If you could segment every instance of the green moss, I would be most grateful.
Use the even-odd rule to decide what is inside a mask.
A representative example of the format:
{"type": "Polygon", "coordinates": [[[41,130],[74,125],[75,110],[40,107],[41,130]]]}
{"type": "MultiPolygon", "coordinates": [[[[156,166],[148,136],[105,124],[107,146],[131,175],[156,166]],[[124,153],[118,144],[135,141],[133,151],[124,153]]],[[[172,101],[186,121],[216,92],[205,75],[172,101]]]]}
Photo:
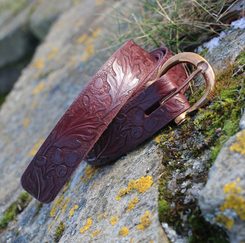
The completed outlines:
{"type": "Polygon", "coordinates": [[[164,219],[168,216],[170,208],[170,207],[167,201],[163,199],[161,199],[160,201],[159,199],[158,206],[159,217],[160,221],[164,221],[164,219]]]}
{"type": "Polygon", "coordinates": [[[61,221],[57,227],[55,231],[54,237],[54,241],[56,242],[60,242],[59,241],[63,234],[65,229],[65,224],[61,221]]]}
{"type": "MultiPolygon", "coordinates": [[[[195,175],[189,175],[184,178],[176,178],[176,182],[179,188],[184,181],[189,180],[201,183],[205,183],[207,179],[208,170],[217,156],[226,141],[239,130],[239,122],[242,114],[241,112],[245,107],[244,99],[245,95],[244,82],[240,69],[244,64],[245,51],[238,58],[235,64],[231,66],[217,76],[216,81],[217,81],[216,90],[212,97],[212,101],[205,107],[197,111],[195,115],[188,117],[187,121],[180,126],[172,125],[163,129],[160,135],[160,147],[162,148],[164,169],[159,184],[159,214],[160,220],[169,223],[179,233],[186,236],[190,230],[193,232],[190,242],[226,242],[224,232],[220,229],[206,222],[201,215],[196,202],[184,203],[185,193],[178,191],[174,194],[168,189],[167,184],[173,177],[174,171],[185,172],[189,165],[184,162],[191,159],[200,157],[206,150],[211,151],[210,158],[206,163],[206,168],[202,173],[195,175]],[[188,215],[189,218],[188,223],[183,224],[182,215],[188,215]],[[165,205],[175,205],[170,207],[165,205]]],[[[195,102],[202,93],[199,88],[191,97],[191,102],[195,102]]]]}
{"type": "Polygon", "coordinates": [[[2,105],[5,100],[6,96],[4,95],[0,95],[0,107],[2,105]]]}
{"type": "Polygon", "coordinates": [[[225,232],[220,228],[210,224],[203,218],[200,211],[199,210],[195,212],[194,213],[194,214],[188,218],[189,224],[191,225],[192,231],[192,236],[189,237],[189,242],[192,243],[197,243],[195,242],[201,243],[205,243],[209,242],[216,243],[228,243],[229,241],[227,236],[225,232]]]}
{"type": "Polygon", "coordinates": [[[17,0],[19,1],[13,0],[4,0],[6,1],[1,1],[0,4],[0,13],[4,11],[11,11],[13,13],[17,13],[21,10],[27,5],[28,1],[26,0],[17,0]]]}
{"type": "Polygon", "coordinates": [[[3,215],[0,220],[0,230],[2,230],[6,228],[8,226],[9,222],[13,221],[17,216],[20,213],[26,208],[31,200],[31,196],[28,193],[24,192],[22,193],[21,193],[17,200],[9,206],[3,214],[3,215]]]}

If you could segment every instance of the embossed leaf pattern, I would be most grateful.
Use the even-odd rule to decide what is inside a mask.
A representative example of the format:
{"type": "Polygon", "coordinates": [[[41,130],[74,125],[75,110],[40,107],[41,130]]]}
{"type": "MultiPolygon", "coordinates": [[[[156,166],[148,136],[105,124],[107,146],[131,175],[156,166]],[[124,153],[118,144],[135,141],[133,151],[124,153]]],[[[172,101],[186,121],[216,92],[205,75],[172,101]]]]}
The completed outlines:
{"type": "MultiPolygon", "coordinates": [[[[32,162],[25,174],[24,188],[28,188],[30,192],[43,202],[49,202],[54,198],[70,176],[72,172],[97,139],[102,133],[121,108],[130,97],[130,92],[134,91],[139,82],[154,66],[150,55],[132,42],[129,41],[118,51],[109,60],[94,77],[87,88],[86,87],[64,115],[43,145],[32,162]],[[146,64],[148,60],[149,64],[146,64]]],[[[137,129],[132,136],[138,137],[141,136],[141,130],[137,129]]],[[[102,145],[111,147],[111,141],[116,141],[111,138],[110,142],[102,145]]],[[[127,131],[130,132],[130,126],[127,131]]]]}

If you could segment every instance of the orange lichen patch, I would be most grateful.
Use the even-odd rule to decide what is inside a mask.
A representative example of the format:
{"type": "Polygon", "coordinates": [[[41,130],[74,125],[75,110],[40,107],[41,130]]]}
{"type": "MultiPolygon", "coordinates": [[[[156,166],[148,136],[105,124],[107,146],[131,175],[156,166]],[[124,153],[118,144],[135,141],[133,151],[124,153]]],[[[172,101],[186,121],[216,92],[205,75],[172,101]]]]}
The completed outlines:
{"type": "Polygon", "coordinates": [[[88,218],[84,226],[80,228],[80,233],[82,234],[86,232],[88,230],[89,230],[93,223],[93,222],[92,218],[88,218]]]}
{"type": "Polygon", "coordinates": [[[28,153],[28,156],[33,157],[37,152],[40,147],[44,141],[44,139],[40,138],[42,139],[40,139],[36,142],[32,148],[28,153]]]}
{"type": "MultiPolygon", "coordinates": [[[[245,220],[245,199],[242,194],[242,188],[237,184],[240,182],[240,178],[236,179],[238,180],[226,184],[223,189],[225,194],[225,198],[224,202],[220,207],[220,209],[222,212],[226,210],[233,210],[241,220],[245,220]]],[[[228,225],[231,225],[231,223],[228,223],[228,225]]]]}
{"type": "Polygon", "coordinates": [[[52,60],[57,54],[59,50],[58,48],[54,47],[48,52],[47,56],[48,60],[52,60]]]}
{"type": "Polygon", "coordinates": [[[155,137],[154,140],[155,142],[159,144],[161,141],[161,135],[159,135],[155,137]]]}
{"type": "Polygon", "coordinates": [[[233,228],[234,224],[234,220],[224,215],[218,214],[220,215],[215,216],[217,217],[215,218],[218,223],[220,223],[226,227],[226,229],[231,230],[233,228]]]}
{"type": "Polygon", "coordinates": [[[87,167],[85,169],[84,175],[81,177],[82,181],[86,182],[93,177],[96,172],[97,168],[93,166],[87,165],[87,167]]]}
{"type": "Polygon", "coordinates": [[[128,235],[129,233],[129,229],[125,226],[124,226],[120,229],[119,234],[119,235],[124,237],[128,235]]]}
{"type": "Polygon", "coordinates": [[[28,118],[24,118],[22,122],[23,127],[26,128],[28,127],[30,123],[30,119],[28,118]]]}
{"type": "Polygon", "coordinates": [[[236,138],[236,142],[230,146],[230,150],[234,152],[241,153],[239,154],[245,155],[245,130],[244,130],[239,133],[238,134],[236,138]]]}
{"type": "Polygon", "coordinates": [[[77,204],[75,205],[70,209],[69,214],[69,218],[73,217],[73,216],[75,212],[79,207],[77,204]]]}
{"type": "Polygon", "coordinates": [[[131,200],[130,201],[127,207],[127,211],[130,211],[135,208],[136,205],[139,201],[138,197],[135,197],[131,200]]]}
{"type": "Polygon", "coordinates": [[[110,220],[110,224],[113,226],[117,224],[119,220],[119,217],[117,216],[111,216],[110,220]]]}
{"type": "Polygon", "coordinates": [[[95,231],[91,233],[91,237],[96,237],[103,231],[99,230],[95,230],[95,231]]]}
{"type": "Polygon", "coordinates": [[[35,68],[39,70],[42,70],[44,68],[45,64],[45,63],[43,59],[38,59],[34,61],[33,66],[35,68]]]}
{"type": "Polygon", "coordinates": [[[97,38],[101,31],[99,28],[97,28],[88,35],[89,34],[83,34],[79,37],[77,38],[76,43],[79,44],[83,44],[85,49],[81,57],[81,61],[86,61],[93,56],[95,52],[94,43],[94,39],[97,38]]]}
{"type": "Polygon", "coordinates": [[[153,182],[152,176],[144,176],[140,178],[135,180],[130,180],[127,187],[120,190],[117,195],[116,198],[116,200],[120,200],[122,196],[123,196],[134,190],[136,190],[140,193],[144,193],[145,192],[152,186],[153,182]]]}
{"type": "Polygon", "coordinates": [[[146,211],[142,217],[140,219],[140,224],[139,224],[135,227],[139,230],[143,230],[150,226],[151,222],[151,213],[148,211],[146,211]]]}
{"type": "Polygon", "coordinates": [[[38,94],[44,90],[46,86],[44,82],[40,82],[32,91],[33,96],[34,95],[37,95],[38,94]]]}

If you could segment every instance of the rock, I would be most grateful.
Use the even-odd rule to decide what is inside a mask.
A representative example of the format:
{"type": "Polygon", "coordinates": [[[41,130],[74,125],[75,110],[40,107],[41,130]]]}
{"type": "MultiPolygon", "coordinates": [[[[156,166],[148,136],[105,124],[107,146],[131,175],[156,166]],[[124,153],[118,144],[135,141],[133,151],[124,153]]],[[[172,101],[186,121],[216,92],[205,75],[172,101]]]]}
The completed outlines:
{"type": "Polygon", "coordinates": [[[35,8],[30,17],[30,26],[31,30],[38,39],[43,40],[47,34],[52,24],[59,16],[61,14],[74,5],[79,3],[82,0],[77,1],[71,0],[44,0],[37,3],[35,7],[35,8]]]}
{"type": "MultiPolygon", "coordinates": [[[[38,39],[43,40],[52,24],[58,17],[63,12],[74,5],[75,1],[43,1],[21,0],[17,1],[13,0],[1,0],[0,5],[0,95],[5,95],[12,89],[13,85],[20,75],[22,69],[30,60],[34,52],[39,41],[38,39]]],[[[75,2],[79,3],[79,0],[75,2]]]]}
{"type": "Polygon", "coordinates": [[[218,73],[225,69],[234,62],[243,49],[245,45],[245,26],[240,24],[245,18],[244,16],[242,19],[235,21],[230,25],[233,27],[220,33],[219,36],[214,38],[208,42],[203,44],[201,48],[207,48],[207,53],[205,56],[210,63],[214,69],[215,72],[218,73]]]}
{"type": "Polygon", "coordinates": [[[0,12],[0,95],[8,93],[12,88],[13,85],[18,78],[22,69],[29,61],[29,57],[33,52],[33,48],[35,50],[36,42],[33,36],[30,32],[27,27],[29,15],[31,9],[33,5],[28,2],[31,2],[26,0],[16,1],[5,1],[0,2],[0,6],[2,6],[0,12]]]}
{"type": "Polygon", "coordinates": [[[210,222],[222,225],[228,231],[231,242],[243,242],[245,239],[245,234],[244,230],[245,226],[245,165],[244,167],[245,157],[244,145],[245,137],[245,130],[242,130],[234,136],[226,143],[222,149],[210,171],[208,181],[204,188],[200,193],[199,204],[204,215],[210,222]]]}
{"type": "Polygon", "coordinates": [[[240,127],[241,129],[245,129],[245,111],[240,121],[240,127]]]}
{"type": "MultiPolygon", "coordinates": [[[[209,222],[222,226],[227,232],[231,242],[237,243],[245,241],[245,172],[245,168],[244,164],[245,160],[245,137],[244,114],[240,122],[240,131],[226,142],[210,170],[209,173],[207,182],[205,186],[200,192],[198,202],[204,216],[209,222]]],[[[218,73],[231,63],[232,63],[245,47],[245,30],[240,28],[239,28],[228,31],[227,33],[221,40],[219,45],[208,52],[207,56],[211,62],[215,63],[215,67],[218,73]]],[[[240,22],[245,20],[241,19],[240,22]]]]}
{"type": "MultiPolygon", "coordinates": [[[[137,1],[105,1],[85,1],[64,12],[52,27],[43,44],[38,48],[33,60],[23,73],[0,110],[0,148],[1,152],[0,163],[1,168],[0,175],[0,211],[2,216],[11,203],[16,201],[21,192],[20,179],[22,173],[44,139],[67,108],[96,71],[106,60],[113,50],[108,50],[105,39],[111,33],[115,31],[117,25],[110,16],[119,9],[130,15],[131,8],[136,12],[137,6],[137,1]]],[[[81,163],[68,184],[53,203],[46,205],[39,204],[33,199],[26,209],[18,215],[15,221],[9,223],[8,227],[1,232],[0,242],[52,242],[56,241],[65,242],[88,242],[92,240],[98,242],[128,242],[133,239],[137,242],[168,242],[159,222],[157,206],[158,196],[158,181],[161,165],[162,155],[153,142],[148,142],[114,164],[96,169],[87,165],[85,162],[81,163]],[[143,182],[143,188],[134,187],[127,195],[119,197],[118,195],[121,189],[126,188],[131,180],[143,182]]]]}
{"type": "Polygon", "coordinates": [[[29,53],[32,46],[31,41],[30,33],[28,31],[25,27],[27,23],[28,19],[29,12],[32,6],[28,6],[19,13],[17,13],[15,17],[5,22],[0,23],[0,30],[1,28],[0,37],[0,68],[1,68],[7,65],[23,58],[29,53]]]}

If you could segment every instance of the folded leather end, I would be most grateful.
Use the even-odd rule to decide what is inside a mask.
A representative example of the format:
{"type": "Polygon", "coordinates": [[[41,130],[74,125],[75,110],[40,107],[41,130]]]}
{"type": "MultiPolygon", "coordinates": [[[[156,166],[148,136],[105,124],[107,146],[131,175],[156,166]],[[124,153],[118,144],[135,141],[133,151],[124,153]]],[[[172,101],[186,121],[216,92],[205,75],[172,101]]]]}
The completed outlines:
{"type": "Polygon", "coordinates": [[[33,197],[42,203],[49,203],[53,201],[55,197],[43,198],[39,196],[38,191],[36,191],[32,188],[34,188],[34,184],[32,183],[31,182],[31,181],[30,176],[26,175],[26,171],[25,171],[22,176],[20,181],[21,185],[26,192],[27,192],[33,197]],[[29,179],[30,181],[28,181],[28,177],[29,179]]]}

